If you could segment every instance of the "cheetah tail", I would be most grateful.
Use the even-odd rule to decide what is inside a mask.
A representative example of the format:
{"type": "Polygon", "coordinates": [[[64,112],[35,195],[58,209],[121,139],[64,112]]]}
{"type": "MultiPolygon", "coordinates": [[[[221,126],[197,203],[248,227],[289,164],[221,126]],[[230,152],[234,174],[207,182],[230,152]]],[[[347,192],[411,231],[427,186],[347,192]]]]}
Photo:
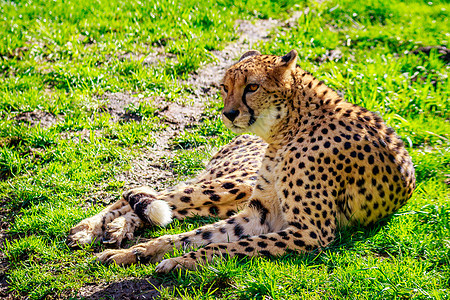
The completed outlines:
{"type": "Polygon", "coordinates": [[[146,221],[153,225],[161,226],[165,226],[172,222],[172,210],[170,206],[167,202],[162,200],[157,200],[154,196],[140,197],[131,197],[127,200],[134,211],[141,219],[146,221]]]}

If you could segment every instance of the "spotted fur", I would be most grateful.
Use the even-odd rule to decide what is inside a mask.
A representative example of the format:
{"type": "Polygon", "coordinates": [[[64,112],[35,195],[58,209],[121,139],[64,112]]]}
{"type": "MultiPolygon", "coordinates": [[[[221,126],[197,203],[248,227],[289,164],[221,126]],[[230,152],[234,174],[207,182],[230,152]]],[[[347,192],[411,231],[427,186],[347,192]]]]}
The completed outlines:
{"type": "MultiPolygon", "coordinates": [[[[199,209],[203,212],[208,205],[220,206],[224,198],[236,204],[238,196],[228,198],[232,192],[224,187],[225,182],[238,186],[235,195],[241,192],[244,185],[248,187],[242,199],[247,202],[242,211],[222,221],[182,234],[165,236],[122,250],[108,250],[98,255],[99,261],[129,264],[142,260],[154,262],[160,261],[165,253],[187,246],[204,247],[175,258],[163,260],[157,267],[157,272],[166,272],[179,268],[193,269],[198,264],[217,256],[265,256],[282,255],[287,251],[306,252],[325,247],[334,240],[340,226],[367,225],[375,222],[399,209],[410,197],[415,187],[414,171],[411,159],[403,145],[392,129],[387,127],[380,116],[363,108],[346,102],[334,91],[296,65],[297,53],[294,49],[283,57],[262,55],[255,51],[244,54],[240,61],[228,70],[222,82],[224,103],[223,120],[228,127],[238,133],[250,131],[260,136],[267,144],[262,144],[258,138],[253,140],[258,146],[253,154],[251,142],[242,149],[242,158],[235,168],[242,168],[237,172],[228,173],[224,166],[233,162],[220,155],[212,162],[221,176],[205,178],[189,186],[169,192],[187,210],[192,202],[200,204],[199,209]],[[248,165],[240,165],[247,156],[253,159],[263,158],[253,165],[260,168],[249,173],[248,165]],[[205,202],[205,190],[210,190],[209,195],[218,195],[216,203],[212,198],[205,202]],[[197,193],[187,201],[180,200],[192,189],[197,193]],[[258,172],[256,182],[246,181],[252,177],[258,172]],[[198,202],[196,197],[204,199],[198,202]]],[[[133,201],[128,198],[138,215],[145,219],[133,201]]],[[[140,198],[135,202],[144,201],[148,205],[153,201],[140,198]]],[[[229,146],[224,151],[234,151],[229,146]]],[[[222,218],[226,215],[219,209],[222,218]]]]}
{"type": "Polygon", "coordinates": [[[230,217],[243,208],[251,194],[257,178],[257,172],[260,166],[267,144],[257,137],[249,135],[239,135],[214,155],[206,167],[205,171],[192,181],[170,188],[159,193],[146,186],[126,191],[122,194],[122,199],[106,208],[98,214],[82,221],[71,229],[67,241],[70,246],[76,246],[89,244],[96,240],[100,240],[111,246],[119,246],[125,238],[131,239],[135,230],[143,225],[155,225],[164,226],[171,222],[172,218],[183,219],[190,216],[216,216],[223,219],[230,217]]]}

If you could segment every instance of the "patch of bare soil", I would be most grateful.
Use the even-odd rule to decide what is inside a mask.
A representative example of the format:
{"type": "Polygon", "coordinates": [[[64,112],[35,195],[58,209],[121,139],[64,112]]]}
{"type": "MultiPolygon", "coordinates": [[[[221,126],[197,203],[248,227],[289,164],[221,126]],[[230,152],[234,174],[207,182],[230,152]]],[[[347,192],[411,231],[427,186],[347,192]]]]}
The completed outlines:
{"type": "Polygon", "coordinates": [[[26,55],[29,50],[29,48],[24,46],[25,47],[19,47],[15,49],[11,52],[5,53],[0,54],[0,56],[3,56],[7,58],[15,58],[20,60],[21,59],[26,55]]]}
{"type": "Polygon", "coordinates": [[[103,130],[96,130],[82,129],[84,130],[76,131],[68,131],[62,132],[60,133],[60,137],[64,139],[71,139],[73,142],[78,143],[85,142],[89,142],[91,138],[91,134],[92,134],[97,138],[101,137],[103,130]]]}
{"type": "MultiPolygon", "coordinates": [[[[0,299],[4,299],[5,300],[10,299],[14,299],[13,298],[9,291],[9,285],[7,281],[7,277],[6,273],[8,268],[8,264],[3,254],[1,254],[0,257],[0,299]]],[[[4,233],[0,233],[0,243],[3,245],[6,237],[6,234],[4,233]]],[[[3,246],[2,247],[1,245],[0,250],[2,253],[4,252],[3,246]]]]}
{"type": "Polygon", "coordinates": [[[436,50],[438,54],[440,59],[442,59],[444,62],[449,63],[450,61],[450,49],[447,48],[443,46],[427,46],[423,47],[420,47],[411,53],[415,54],[422,53],[423,53],[427,55],[431,55],[429,54],[434,50],[436,50]]]}
{"type": "Polygon", "coordinates": [[[114,299],[135,300],[154,299],[159,297],[159,293],[156,289],[160,287],[160,283],[156,280],[151,278],[149,279],[131,279],[112,283],[108,283],[97,285],[86,285],[81,288],[76,297],[76,298],[81,299],[95,300],[102,299],[114,299]]]}
{"type": "Polygon", "coordinates": [[[237,62],[237,59],[244,53],[254,48],[254,45],[262,41],[268,40],[270,31],[280,24],[280,22],[272,19],[266,20],[258,20],[253,23],[249,21],[243,20],[238,21],[235,26],[240,35],[239,39],[235,42],[228,45],[221,51],[211,51],[217,59],[216,62],[207,65],[201,68],[187,80],[187,83],[193,86],[195,96],[209,96],[215,94],[226,71],[230,66],[237,62]]]}
{"type": "Polygon", "coordinates": [[[138,107],[140,101],[138,97],[134,97],[130,94],[118,92],[119,93],[106,93],[100,98],[107,101],[102,109],[110,114],[113,122],[123,121],[125,122],[133,120],[135,121],[139,121],[143,118],[135,113],[129,110],[129,107],[133,105],[134,106],[138,107]]]}
{"type": "Polygon", "coordinates": [[[52,114],[51,113],[39,110],[35,110],[31,112],[26,112],[20,113],[13,118],[20,123],[23,123],[31,126],[35,126],[40,123],[41,127],[45,128],[50,127],[61,121],[61,118],[52,114]]]}
{"type": "Polygon", "coordinates": [[[178,127],[183,127],[192,123],[195,123],[200,117],[203,110],[203,105],[199,102],[189,106],[167,101],[163,98],[139,98],[132,94],[119,92],[117,93],[107,93],[102,96],[100,100],[105,102],[100,108],[101,111],[108,112],[111,116],[113,122],[141,121],[143,118],[131,109],[133,107],[138,108],[141,102],[150,101],[159,110],[155,113],[167,123],[178,125],[178,127]]]}
{"type": "Polygon", "coordinates": [[[326,53],[316,59],[315,61],[319,63],[323,63],[327,61],[332,61],[336,62],[340,60],[342,57],[342,53],[340,49],[335,49],[331,50],[326,50],[326,53]]]}
{"type": "MultiPolygon", "coordinates": [[[[176,176],[161,158],[173,156],[173,154],[167,149],[160,146],[160,149],[156,148],[148,148],[138,157],[134,159],[131,164],[133,169],[124,172],[115,176],[116,180],[125,182],[125,189],[129,189],[145,185],[149,186],[156,190],[160,190],[164,189],[167,183],[175,180],[176,176]]],[[[167,136],[163,139],[161,139],[163,143],[167,143],[167,136]]]]}
{"type": "Polygon", "coordinates": [[[175,126],[180,129],[184,129],[184,127],[197,123],[201,116],[204,109],[204,105],[199,101],[190,106],[180,105],[176,103],[166,102],[162,102],[158,105],[159,109],[158,114],[165,122],[178,126],[175,126]]]}
{"type": "Polygon", "coordinates": [[[160,46],[159,47],[155,47],[153,48],[153,52],[146,56],[144,60],[143,59],[143,64],[149,66],[155,66],[161,64],[172,63],[176,63],[177,61],[177,57],[175,54],[169,53],[165,53],[164,51],[164,47],[160,46]]]}

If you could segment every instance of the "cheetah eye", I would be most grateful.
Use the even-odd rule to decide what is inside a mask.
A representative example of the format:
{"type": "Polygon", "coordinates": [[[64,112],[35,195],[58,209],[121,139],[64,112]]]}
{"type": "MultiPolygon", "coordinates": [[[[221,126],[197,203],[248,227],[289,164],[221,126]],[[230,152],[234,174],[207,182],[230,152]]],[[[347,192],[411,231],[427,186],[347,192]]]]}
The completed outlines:
{"type": "Polygon", "coordinates": [[[257,84],[249,84],[247,85],[245,90],[248,92],[255,92],[259,87],[259,85],[257,84]]]}
{"type": "Polygon", "coordinates": [[[225,93],[228,93],[228,90],[225,85],[221,84],[221,86],[225,93]]]}

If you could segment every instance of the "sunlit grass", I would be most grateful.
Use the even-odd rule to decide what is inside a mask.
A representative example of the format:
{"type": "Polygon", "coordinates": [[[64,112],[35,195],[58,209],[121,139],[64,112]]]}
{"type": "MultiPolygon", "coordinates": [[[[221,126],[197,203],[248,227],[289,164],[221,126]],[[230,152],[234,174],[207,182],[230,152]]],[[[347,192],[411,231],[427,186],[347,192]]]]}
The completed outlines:
{"type": "MultiPolygon", "coordinates": [[[[450,137],[449,66],[434,49],[430,55],[411,53],[421,46],[448,46],[449,3],[442,1],[306,1],[296,5],[291,1],[158,1],[52,1],[0,1],[0,167],[0,204],[8,211],[9,235],[3,247],[8,263],[7,278],[13,296],[33,299],[74,296],[84,284],[139,277],[155,276],[160,281],[172,285],[160,288],[161,298],[212,299],[220,298],[237,299],[448,299],[450,292],[450,215],[448,179],[450,172],[450,137]],[[404,141],[416,167],[417,189],[409,203],[390,218],[368,228],[344,229],[338,239],[324,251],[303,255],[289,255],[271,259],[264,258],[217,260],[195,272],[180,271],[168,275],[154,275],[155,265],[138,265],[125,268],[101,265],[94,260],[93,253],[103,249],[103,245],[95,243],[78,250],[69,249],[64,242],[69,228],[81,220],[98,212],[107,201],[115,201],[126,184],[115,176],[130,169],[133,157],[158,143],[156,137],[169,127],[159,114],[155,99],[185,104],[189,88],[177,80],[187,78],[202,65],[215,61],[211,50],[221,50],[225,44],[238,38],[234,23],[237,19],[270,18],[284,19],[294,10],[304,11],[295,25],[275,28],[269,40],[254,46],[262,52],[280,55],[297,48],[300,57],[299,64],[331,87],[343,93],[345,99],[379,113],[404,141]],[[107,110],[107,95],[117,91],[141,100],[125,108],[136,119],[114,122],[107,110]],[[21,114],[34,111],[45,112],[54,123],[31,125],[16,120],[21,114]],[[148,53],[171,53],[165,60],[150,62],[145,60],[148,53]]],[[[182,179],[200,172],[216,148],[227,143],[234,135],[224,127],[219,114],[222,105],[217,95],[207,104],[198,124],[192,125],[168,141],[174,156],[163,157],[162,163],[182,179]]],[[[137,235],[149,238],[192,230],[203,224],[214,222],[215,218],[195,218],[182,221],[175,221],[166,228],[142,229],[137,235]]]]}

